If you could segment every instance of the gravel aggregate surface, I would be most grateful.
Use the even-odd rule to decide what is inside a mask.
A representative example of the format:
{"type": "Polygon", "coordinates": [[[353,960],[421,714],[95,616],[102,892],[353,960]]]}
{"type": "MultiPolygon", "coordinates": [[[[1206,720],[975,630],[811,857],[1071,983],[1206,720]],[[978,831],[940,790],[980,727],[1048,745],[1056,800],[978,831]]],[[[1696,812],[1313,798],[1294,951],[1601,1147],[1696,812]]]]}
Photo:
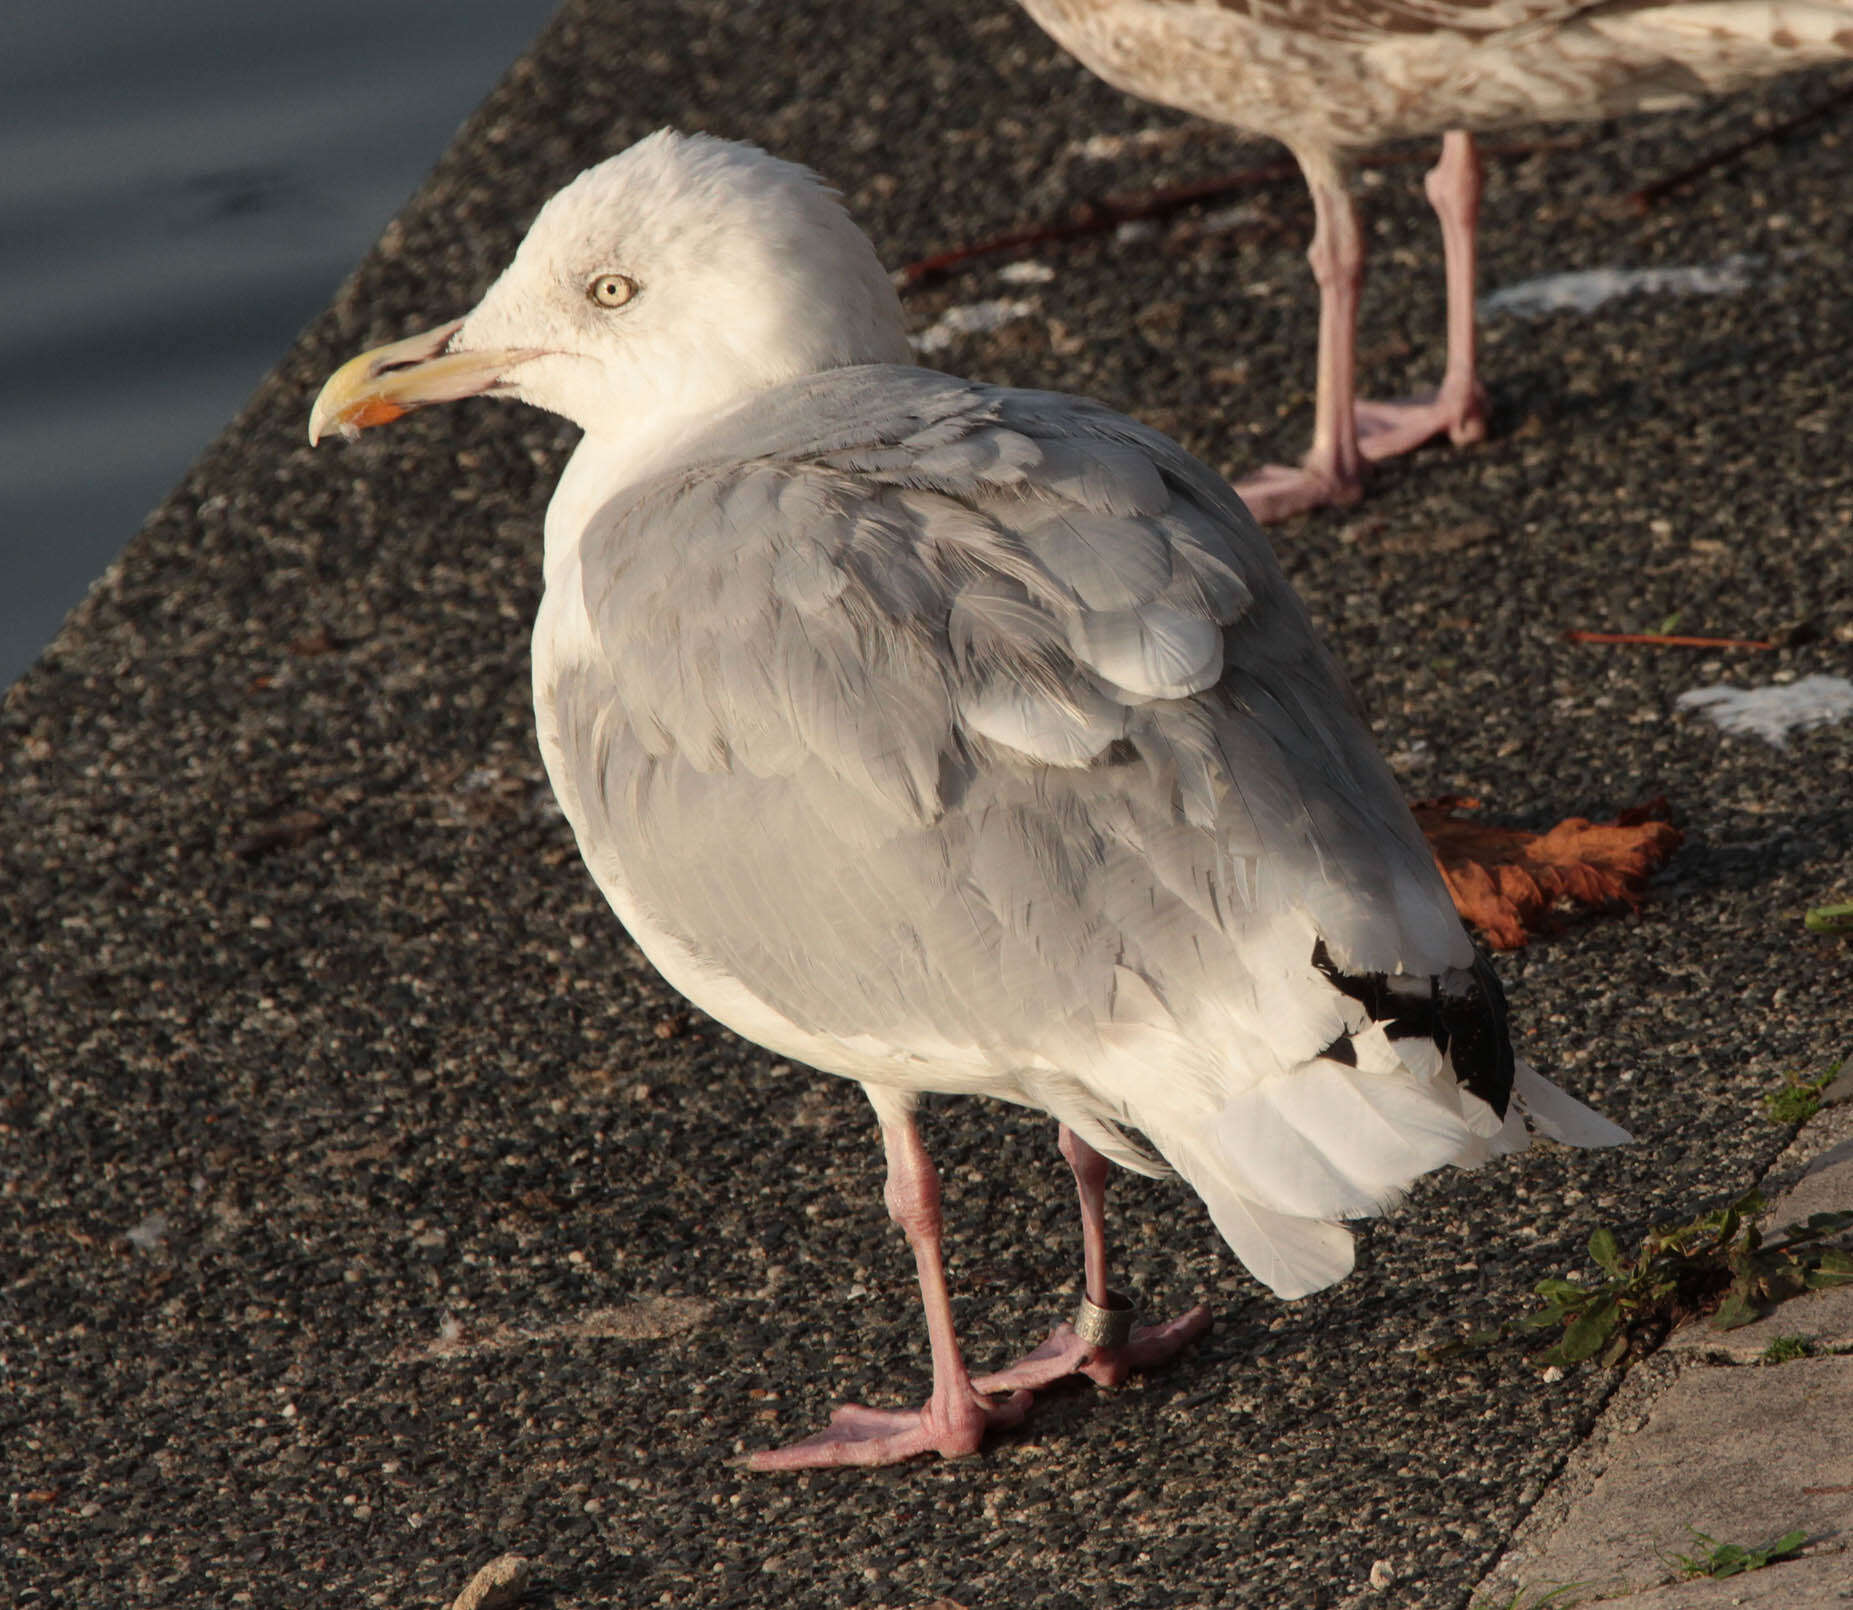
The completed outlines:
{"type": "MultiPolygon", "coordinates": [[[[1108,1606],[1458,1606],[1598,1414],[1617,1377],[1587,1366],[1551,1383],[1518,1347],[1436,1361],[1428,1342],[1521,1312],[1537,1277],[1580,1269],[1589,1232],[1688,1217],[1751,1185],[1793,1132],[1763,1118],[1759,1093],[1844,1049],[1853,949],[1801,926],[1805,907],[1853,898],[1853,721],[1798,732],[1782,750],[1673,709],[1689,687],[1853,670],[1853,109],[1830,114],[1705,173],[1643,215],[1626,193],[1847,89],[1840,70],[1677,115],[1495,138],[1483,219],[1486,287],[1571,268],[1756,262],[1750,291],[1649,297],[1487,327],[1493,439],[1475,450],[1430,449],[1378,475],[1367,502],[1282,527],[1281,558],[1353,677],[1412,796],[1461,793],[1530,828],[1666,796],[1689,838],[1638,917],[1580,921],[1501,963],[1526,1054],[1640,1137],[1622,1153],[1542,1149],[1475,1174],[1430,1178],[1362,1237],[1357,1274],[1328,1293],[1282,1305],[1243,1275],[1185,1189],[1121,1176],[1111,1196],[1123,1277],[1154,1310],[1210,1300],[1217,1328],[1175,1367],[1116,1393],[1060,1388],[980,1459],[879,1471],[750,1476],[730,1456],[817,1426],[838,1398],[923,1392],[927,1354],[905,1245],[883,1216],[875,1126],[853,1086],[783,1065],[683,1006],[629,944],[585,875],[538,766],[527,682],[542,512],[571,429],[503,403],[428,411],[346,447],[306,447],[308,402],[341,357],[463,311],[499,268],[540,202],[578,169],[666,122],[755,140],[827,173],[893,265],[1117,191],[1192,181],[1280,155],[1116,95],[1066,58],[1012,7],[961,0],[813,0],[787,5],[569,4],[467,126],[414,202],[103,580],[0,711],[0,1447],[0,1578],[10,1605],[444,1605],[495,1555],[528,1559],[530,1605],[1108,1606]],[[1676,618],[1679,632],[1775,640],[1765,653],[1576,646],[1566,629],[1653,630],[1676,618]],[[1090,158],[1084,140],[1182,130],[1090,158]]],[[[952,340],[932,361],[985,379],[1087,392],[1162,427],[1230,475],[1299,451],[1310,425],[1315,299],[1303,258],[1311,206],[1290,175],[1241,203],[1039,252],[1046,281],[985,264],[908,297],[918,328],[987,298],[1029,303],[1022,317],[952,340]]],[[[1071,1186],[1046,1120],[976,1102],[935,1106],[926,1133],[944,1172],[954,1296],[975,1363],[1009,1357],[1072,1307],[1080,1269],[1071,1186]]],[[[1375,264],[1361,334],[1369,385],[1393,395],[1440,372],[1440,247],[1411,164],[1366,175],[1375,264]]]]}

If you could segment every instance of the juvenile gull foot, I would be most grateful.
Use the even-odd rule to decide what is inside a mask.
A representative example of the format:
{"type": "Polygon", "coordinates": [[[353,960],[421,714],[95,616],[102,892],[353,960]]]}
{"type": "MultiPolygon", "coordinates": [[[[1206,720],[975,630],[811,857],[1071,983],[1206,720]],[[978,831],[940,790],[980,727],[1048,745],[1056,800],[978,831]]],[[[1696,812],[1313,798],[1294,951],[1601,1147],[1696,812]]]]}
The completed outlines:
{"type": "Polygon", "coordinates": [[[1362,480],[1355,474],[1344,476],[1308,466],[1265,465],[1259,472],[1236,483],[1234,487],[1257,521],[1265,526],[1318,507],[1351,505],[1363,496],[1362,480]]]}
{"type": "MultiPolygon", "coordinates": [[[[1354,407],[1355,449],[1360,464],[1381,462],[1408,452],[1445,433],[1457,446],[1482,442],[1487,434],[1484,390],[1471,378],[1465,387],[1445,385],[1428,395],[1386,402],[1359,400],[1354,407]]],[[[1360,501],[1364,491],[1362,473],[1314,454],[1301,466],[1268,465],[1235,486],[1257,521],[1268,525],[1318,507],[1344,507],[1360,501]]]]}
{"type": "Polygon", "coordinates": [[[1400,455],[1444,434],[1458,447],[1481,442],[1487,435],[1485,392],[1476,383],[1463,396],[1444,387],[1426,395],[1388,402],[1360,400],[1355,407],[1360,452],[1365,461],[1378,462],[1400,455]]]}

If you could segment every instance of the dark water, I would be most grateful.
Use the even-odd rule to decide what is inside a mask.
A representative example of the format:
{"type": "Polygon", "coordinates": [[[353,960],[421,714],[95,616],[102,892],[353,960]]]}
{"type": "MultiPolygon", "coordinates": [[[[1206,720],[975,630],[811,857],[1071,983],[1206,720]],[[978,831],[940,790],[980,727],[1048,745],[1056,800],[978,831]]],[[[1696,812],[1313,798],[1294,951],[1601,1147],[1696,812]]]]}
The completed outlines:
{"type": "Polygon", "coordinates": [[[0,7],[0,684],[12,682],[55,632],[64,615],[333,290],[436,159],[456,128],[551,13],[555,0],[320,0],[299,8],[237,0],[19,0],[0,7]]]}

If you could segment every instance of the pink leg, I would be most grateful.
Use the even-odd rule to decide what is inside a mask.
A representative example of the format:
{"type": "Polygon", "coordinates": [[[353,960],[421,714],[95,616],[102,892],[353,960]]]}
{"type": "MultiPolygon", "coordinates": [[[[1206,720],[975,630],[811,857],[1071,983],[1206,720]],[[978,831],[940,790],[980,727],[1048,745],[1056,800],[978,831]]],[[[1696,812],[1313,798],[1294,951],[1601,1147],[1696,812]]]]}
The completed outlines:
{"type": "Polygon", "coordinates": [[[951,1458],[976,1453],[990,1428],[1018,1424],[1031,1404],[1031,1392],[1015,1391],[1003,1403],[994,1403],[975,1390],[957,1344],[941,1251],[942,1224],[937,1176],[912,1117],[911,1100],[869,1090],[880,1119],[888,1169],[885,1199],[891,1216],[902,1227],[914,1252],[929,1332],[933,1369],[933,1393],[924,1407],[915,1411],[879,1410],[852,1404],[837,1408],[826,1430],[788,1446],[750,1454],[746,1464],[759,1471],[841,1465],[887,1465],[930,1451],[951,1458]]]}
{"type": "MultiPolygon", "coordinates": [[[[1010,1367],[973,1382],[979,1391],[990,1392],[1041,1387],[1071,1374],[1085,1374],[1101,1385],[1119,1386],[1130,1372],[1160,1365],[1210,1327],[1211,1314],[1201,1303],[1184,1314],[1158,1326],[1136,1328],[1127,1344],[1117,1348],[1097,1347],[1082,1340],[1067,1322],[1057,1326],[1043,1344],[1010,1367]]],[[[1074,1172],[1081,1208],[1086,1293],[1091,1302],[1103,1308],[1109,1306],[1105,1225],[1105,1191],[1109,1162],[1065,1125],[1059,1131],[1059,1146],[1074,1172]]]]}
{"type": "Polygon", "coordinates": [[[1426,176],[1425,189],[1442,228],[1448,308],[1447,357],[1443,380],[1436,393],[1395,403],[1360,402],[1357,407],[1361,449],[1365,458],[1375,461],[1400,454],[1445,431],[1457,446],[1484,440],[1486,398],[1477,378],[1475,298],[1477,271],[1476,233],[1483,172],[1471,134],[1460,130],[1445,134],[1440,161],[1426,176]]]}
{"type": "Polygon", "coordinates": [[[1259,522],[1268,523],[1317,506],[1352,503],[1362,494],[1361,455],[1355,410],[1356,320],[1363,275],[1363,245],[1356,210],[1341,170],[1330,153],[1297,152],[1314,200],[1316,227],[1308,256],[1321,294],[1315,402],[1315,431],[1311,449],[1299,468],[1270,465],[1235,486],[1259,522]]]}

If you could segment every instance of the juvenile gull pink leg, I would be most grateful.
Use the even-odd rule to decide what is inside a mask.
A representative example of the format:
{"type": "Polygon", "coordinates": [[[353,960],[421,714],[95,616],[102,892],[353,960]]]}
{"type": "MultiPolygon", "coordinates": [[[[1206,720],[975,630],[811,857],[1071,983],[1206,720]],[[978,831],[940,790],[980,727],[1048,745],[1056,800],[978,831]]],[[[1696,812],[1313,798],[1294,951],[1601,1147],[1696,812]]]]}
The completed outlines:
{"type": "Polygon", "coordinates": [[[849,1404],[836,1409],[826,1430],[785,1447],[756,1452],[746,1459],[750,1469],[775,1470],[841,1465],[884,1465],[932,1451],[949,1458],[976,1453],[989,1429],[1021,1422],[1033,1398],[1028,1390],[1013,1391],[1003,1402],[993,1402],[974,1388],[957,1343],[941,1251],[942,1220],[937,1175],[912,1118],[912,1097],[869,1089],[880,1120],[888,1169],[884,1198],[891,1216],[901,1226],[914,1252],[931,1344],[933,1383],[931,1397],[920,1410],[890,1411],[849,1404]]]}
{"type": "Polygon", "coordinates": [[[1313,445],[1299,468],[1270,465],[1236,487],[1258,520],[1268,523],[1317,506],[1352,503],[1362,494],[1362,465],[1406,452],[1444,431],[1459,445],[1484,439],[1486,398],[1477,378],[1475,317],[1476,235],[1482,172],[1474,140],[1464,131],[1450,131],[1444,138],[1441,158],[1425,179],[1425,188],[1442,227],[1448,306],[1448,358],[1441,387],[1426,397],[1386,403],[1358,400],[1356,390],[1356,325],[1364,265],[1363,244],[1355,207],[1338,164],[1326,154],[1299,154],[1315,203],[1316,228],[1309,258],[1322,292],[1313,445]]]}
{"type": "MultiPolygon", "coordinates": [[[[982,1393],[1040,1387],[1072,1374],[1085,1374],[1101,1385],[1119,1385],[1130,1372],[1160,1365],[1209,1328],[1212,1314],[1201,1303],[1180,1316],[1157,1326],[1137,1327],[1126,1345],[1116,1348],[1096,1346],[1083,1340],[1069,1323],[1059,1324],[1041,1346],[1004,1370],[979,1378],[973,1384],[982,1393]]],[[[1109,1162],[1064,1124],[1060,1129],[1059,1144],[1074,1173],[1081,1207],[1085,1287],[1089,1301],[1104,1309],[1109,1306],[1104,1205],[1109,1162]]]]}
{"type": "Polygon", "coordinates": [[[1355,409],[1356,321],[1363,271],[1363,245],[1355,206],[1338,163],[1328,152],[1297,152],[1315,205],[1315,233],[1308,255],[1321,294],[1315,398],[1315,426],[1312,446],[1299,468],[1269,465],[1235,487],[1259,522],[1270,522],[1320,505],[1353,503],[1362,493],[1361,458],[1355,409]]]}
{"type": "Polygon", "coordinates": [[[1441,386],[1429,396],[1390,403],[1359,402],[1356,409],[1364,458],[1374,461],[1398,455],[1445,431],[1457,446],[1485,439],[1485,393],[1477,379],[1476,340],[1477,223],[1482,185],[1482,167],[1471,134],[1457,130],[1444,135],[1441,158],[1425,178],[1425,190],[1442,227],[1447,295],[1447,359],[1441,386]]]}

